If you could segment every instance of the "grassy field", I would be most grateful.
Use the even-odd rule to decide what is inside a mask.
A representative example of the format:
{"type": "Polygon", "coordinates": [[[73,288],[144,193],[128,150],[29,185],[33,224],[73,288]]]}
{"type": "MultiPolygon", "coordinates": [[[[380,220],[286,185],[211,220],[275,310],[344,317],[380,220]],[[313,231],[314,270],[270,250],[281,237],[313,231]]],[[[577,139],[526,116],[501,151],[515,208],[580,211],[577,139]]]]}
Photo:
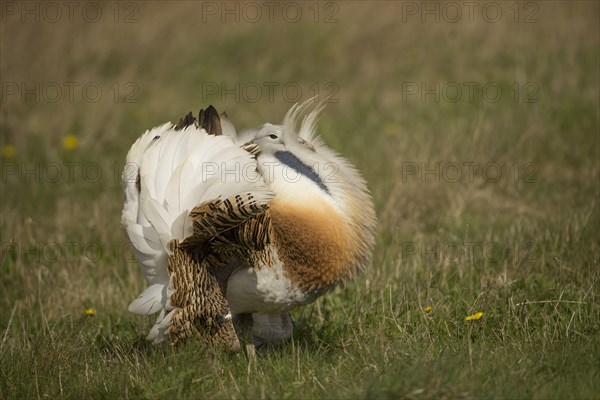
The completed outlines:
{"type": "Polygon", "coordinates": [[[0,398],[408,398],[412,399],[503,398],[597,398],[600,391],[600,280],[599,2],[478,3],[473,7],[415,2],[273,3],[271,10],[263,3],[158,2],[81,4],[71,11],[63,4],[3,2],[0,38],[2,178],[0,296],[0,398]],[[264,356],[215,354],[192,342],[176,348],[151,346],[143,339],[153,321],[128,314],[127,305],[145,286],[119,223],[123,197],[118,179],[129,145],[146,129],[211,104],[228,113],[238,127],[279,122],[292,103],[316,95],[332,96],[318,127],[324,140],[362,169],[372,191],[379,221],[372,264],[352,284],[294,312],[295,332],[289,344],[264,356]],[[480,319],[465,319],[482,311],[480,319]]]}

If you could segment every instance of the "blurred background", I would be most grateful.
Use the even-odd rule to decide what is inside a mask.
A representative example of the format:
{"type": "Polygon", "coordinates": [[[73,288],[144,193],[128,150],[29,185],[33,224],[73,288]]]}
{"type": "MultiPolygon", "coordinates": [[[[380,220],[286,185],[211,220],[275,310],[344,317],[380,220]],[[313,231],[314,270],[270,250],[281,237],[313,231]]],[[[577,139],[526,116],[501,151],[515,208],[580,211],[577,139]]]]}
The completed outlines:
{"type": "Polygon", "coordinates": [[[0,135],[2,163],[0,306],[2,389],[6,396],[105,395],[172,393],[228,397],[313,395],[418,397],[499,395],[590,397],[599,388],[592,378],[598,370],[598,264],[600,259],[599,164],[599,3],[586,1],[508,2],[414,2],[410,1],[292,2],[153,1],[135,2],[5,2],[1,3],[0,46],[1,104],[0,135]],[[193,349],[164,360],[139,343],[151,321],[128,315],[127,304],[145,287],[120,226],[122,198],[119,178],[129,146],[147,129],[212,104],[241,128],[280,121],[293,103],[315,97],[328,103],[317,129],[328,145],[347,157],[362,171],[372,192],[379,220],[373,263],[355,283],[295,313],[298,350],[253,371],[262,384],[245,384],[247,362],[238,360],[207,361],[193,349]],[[207,362],[228,384],[187,373],[189,362],[207,362]],[[484,311],[484,325],[465,326],[465,316],[484,311]],[[399,376],[387,366],[412,364],[412,370],[399,376]],[[531,379],[532,387],[507,372],[517,369],[523,364],[522,379],[531,379]],[[284,366],[291,361],[304,367],[296,376],[284,366]],[[80,356],[86,350],[96,358],[92,363],[80,356]],[[546,348],[553,348],[557,358],[547,357],[546,348]],[[284,389],[281,382],[301,382],[284,389]],[[576,336],[580,347],[569,347],[576,336]],[[156,374],[169,376],[157,383],[156,374]],[[132,379],[118,377],[126,370],[132,379]],[[167,374],[160,365],[173,366],[167,374]]]}

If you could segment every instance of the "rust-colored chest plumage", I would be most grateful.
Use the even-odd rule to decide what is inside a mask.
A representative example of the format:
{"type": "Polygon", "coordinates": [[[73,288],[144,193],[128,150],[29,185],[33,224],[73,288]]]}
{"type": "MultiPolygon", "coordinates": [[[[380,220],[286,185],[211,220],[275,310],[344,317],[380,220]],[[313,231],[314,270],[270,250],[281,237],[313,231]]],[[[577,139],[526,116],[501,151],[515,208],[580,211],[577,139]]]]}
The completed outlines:
{"type": "Polygon", "coordinates": [[[352,260],[351,242],[347,223],[337,210],[323,200],[302,204],[298,203],[288,203],[275,199],[270,205],[271,226],[270,230],[271,240],[279,258],[283,264],[283,268],[293,285],[305,291],[326,290],[349,277],[353,272],[350,267],[352,260]]]}

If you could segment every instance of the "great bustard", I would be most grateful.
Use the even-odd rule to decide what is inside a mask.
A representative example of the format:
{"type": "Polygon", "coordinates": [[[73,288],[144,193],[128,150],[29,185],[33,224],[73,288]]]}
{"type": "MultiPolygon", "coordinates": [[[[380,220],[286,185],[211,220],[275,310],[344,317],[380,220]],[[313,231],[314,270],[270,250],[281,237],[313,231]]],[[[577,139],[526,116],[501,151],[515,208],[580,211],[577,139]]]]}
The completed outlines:
{"type": "Polygon", "coordinates": [[[168,123],[148,131],[137,140],[129,151],[123,175],[123,183],[126,196],[122,220],[149,286],[128,308],[136,314],[147,315],[161,311],[147,338],[156,343],[168,338],[174,343],[192,335],[202,338],[214,346],[237,350],[240,345],[232,322],[244,314],[252,314],[252,334],[256,345],[278,343],[290,337],[292,332],[290,309],[313,301],[321,295],[352,278],[368,262],[374,242],[375,216],[372,201],[364,180],[354,166],[327,147],[315,134],[315,125],[321,106],[304,116],[298,130],[298,120],[306,104],[290,108],[281,126],[268,124],[238,133],[225,114],[219,115],[213,107],[201,111],[197,122],[190,112],[175,125],[168,123]]]}

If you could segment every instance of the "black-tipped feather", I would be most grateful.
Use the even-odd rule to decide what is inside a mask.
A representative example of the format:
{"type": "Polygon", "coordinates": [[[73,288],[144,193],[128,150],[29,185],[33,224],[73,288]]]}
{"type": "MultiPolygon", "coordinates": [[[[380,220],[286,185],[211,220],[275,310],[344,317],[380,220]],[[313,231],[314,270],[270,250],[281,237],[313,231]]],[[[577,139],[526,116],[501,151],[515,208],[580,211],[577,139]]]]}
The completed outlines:
{"type": "Polygon", "coordinates": [[[222,134],[221,124],[219,115],[216,109],[210,104],[207,110],[201,109],[199,113],[199,124],[200,128],[202,128],[208,133],[212,135],[218,136],[222,134]]]}
{"type": "Polygon", "coordinates": [[[173,130],[178,131],[187,127],[188,126],[195,124],[196,120],[190,111],[185,116],[180,118],[177,124],[175,126],[173,130]]]}

